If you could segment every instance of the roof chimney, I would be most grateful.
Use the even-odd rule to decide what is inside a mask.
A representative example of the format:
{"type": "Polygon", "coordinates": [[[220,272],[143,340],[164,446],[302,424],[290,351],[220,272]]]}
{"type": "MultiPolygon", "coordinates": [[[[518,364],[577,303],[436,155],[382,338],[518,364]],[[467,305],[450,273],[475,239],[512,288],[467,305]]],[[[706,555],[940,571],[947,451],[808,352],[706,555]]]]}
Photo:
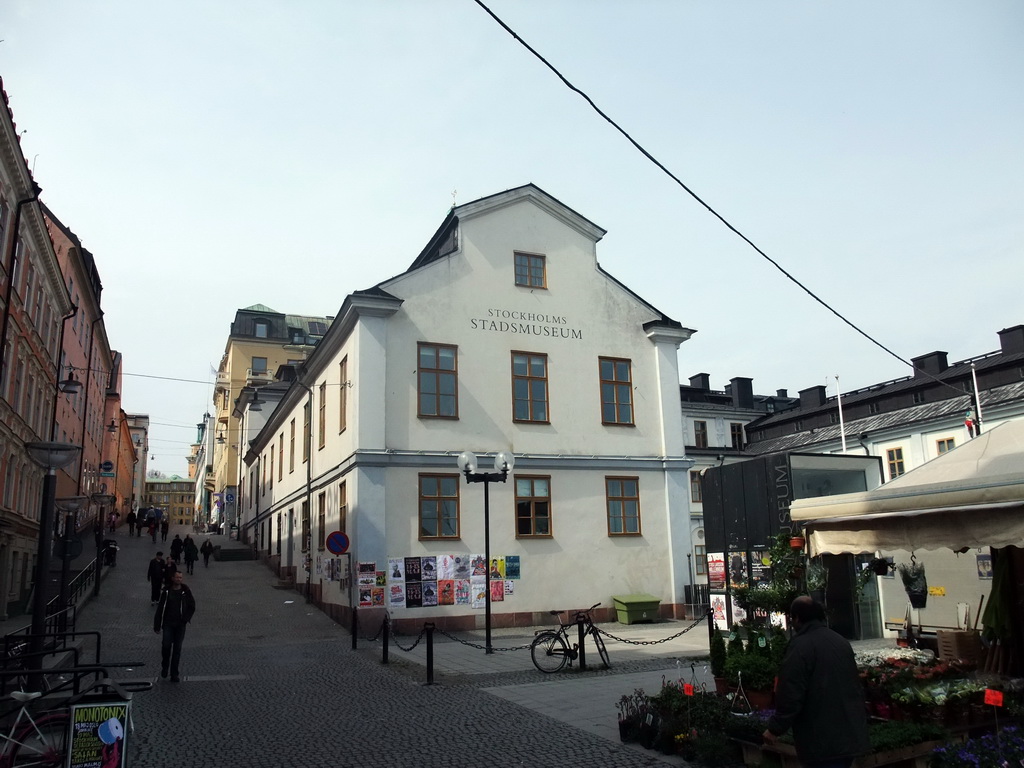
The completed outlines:
{"type": "Polygon", "coordinates": [[[704,390],[710,390],[710,376],[706,373],[699,373],[689,378],[689,383],[691,387],[704,390]]]}
{"type": "Polygon", "coordinates": [[[924,374],[938,375],[948,368],[947,353],[942,351],[937,351],[911,359],[915,371],[914,376],[918,377],[919,373],[924,374]]]}
{"type": "Polygon", "coordinates": [[[782,399],[788,399],[788,389],[777,389],[776,393],[776,397],[782,399]]]}
{"type": "Polygon", "coordinates": [[[753,408],[752,378],[736,377],[730,380],[732,402],[734,407],[748,409],[753,408]]]}
{"type": "Polygon", "coordinates": [[[1024,353],[1024,325],[1019,325],[1010,328],[1004,329],[998,332],[1000,339],[1001,352],[1004,354],[1013,354],[1024,353]]]}
{"type": "Polygon", "coordinates": [[[826,400],[826,387],[823,385],[816,386],[799,391],[800,408],[811,408],[823,405],[826,400]]]}

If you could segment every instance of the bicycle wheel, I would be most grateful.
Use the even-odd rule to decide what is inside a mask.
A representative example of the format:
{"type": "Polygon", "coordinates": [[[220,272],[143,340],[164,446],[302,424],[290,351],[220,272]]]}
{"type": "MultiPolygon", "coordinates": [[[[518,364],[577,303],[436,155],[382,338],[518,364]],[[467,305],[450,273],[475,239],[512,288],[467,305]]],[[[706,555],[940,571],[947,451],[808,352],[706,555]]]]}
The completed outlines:
{"type": "Polygon", "coordinates": [[[63,711],[40,716],[34,723],[30,722],[25,725],[14,738],[6,755],[6,765],[22,767],[36,766],[40,768],[59,768],[67,763],[69,715],[63,711]]]}
{"type": "Polygon", "coordinates": [[[553,673],[559,671],[565,665],[570,653],[565,641],[558,632],[549,631],[538,634],[531,646],[531,657],[535,665],[542,673],[553,673]]]}
{"type": "Polygon", "coordinates": [[[610,669],[610,662],[608,653],[604,641],[596,627],[592,629],[592,635],[600,657],[605,669],[610,669]]]}

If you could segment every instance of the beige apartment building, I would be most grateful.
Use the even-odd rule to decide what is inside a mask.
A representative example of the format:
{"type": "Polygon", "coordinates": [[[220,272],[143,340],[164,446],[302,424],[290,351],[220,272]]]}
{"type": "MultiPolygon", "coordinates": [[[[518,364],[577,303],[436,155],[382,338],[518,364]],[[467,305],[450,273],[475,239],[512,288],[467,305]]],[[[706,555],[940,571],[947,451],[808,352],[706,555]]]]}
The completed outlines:
{"type": "Polygon", "coordinates": [[[242,434],[239,417],[235,415],[235,402],[244,389],[254,390],[275,380],[276,370],[283,365],[299,365],[306,359],[327,331],[333,317],[286,315],[261,304],[237,310],[218,370],[214,396],[215,416],[212,475],[205,480],[212,489],[211,522],[226,524],[225,533],[237,520],[237,499],[239,480],[239,456],[245,452],[248,440],[255,436],[242,434]]]}
{"type": "Polygon", "coordinates": [[[186,525],[191,526],[194,522],[194,480],[176,475],[168,477],[152,477],[146,479],[143,507],[154,507],[160,509],[172,525],[186,525]]]}

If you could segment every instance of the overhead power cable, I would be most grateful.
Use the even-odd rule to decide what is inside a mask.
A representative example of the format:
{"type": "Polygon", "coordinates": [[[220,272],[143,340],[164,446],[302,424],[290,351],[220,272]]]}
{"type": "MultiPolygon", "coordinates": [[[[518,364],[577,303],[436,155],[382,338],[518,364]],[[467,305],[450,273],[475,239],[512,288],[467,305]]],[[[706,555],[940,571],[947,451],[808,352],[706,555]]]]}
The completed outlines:
{"type": "MultiPolygon", "coordinates": [[[[905,359],[851,321],[816,294],[774,259],[766,253],[696,193],[638,142],[623,128],[597,105],[590,96],[567,79],[564,75],[480,0],[474,0],[489,16],[561,80],[568,88],[582,97],[591,107],[598,114],[622,135],[644,156],[732,232],[748,244],[751,248],[809,296],[859,334],[897,360],[913,369],[912,363],[905,359]]],[[[963,394],[956,388],[924,371],[919,371],[924,375],[963,394]]]]}

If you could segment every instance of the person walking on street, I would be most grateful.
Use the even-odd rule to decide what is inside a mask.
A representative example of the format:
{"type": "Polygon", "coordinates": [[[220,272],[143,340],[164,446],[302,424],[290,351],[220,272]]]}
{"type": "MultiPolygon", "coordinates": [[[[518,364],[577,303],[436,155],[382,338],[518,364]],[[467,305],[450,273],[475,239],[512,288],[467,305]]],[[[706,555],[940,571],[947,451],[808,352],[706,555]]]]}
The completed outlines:
{"type": "Polygon", "coordinates": [[[184,540],[182,552],[184,558],[187,574],[194,574],[194,565],[199,555],[199,550],[191,536],[187,535],[184,540]]]}
{"type": "Polygon", "coordinates": [[[167,517],[163,517],[160,521],[160,526],[162,541],[166,542],[168,534],[169,528],[169,520],[167,517]]]}
{"type": "Polygon", "coordinates": [[[208,568],[210,557],[214,550],[211,540],[208,537],[204,542],[200,549],[204,559],[204,566],[208,568]]]}
{"type": "Polygon", "coordinates": [[[149,520],[149,532],[151,536],[154,543],[156,543],[157,539],[158,524],[155,518],[151,517],[149,520]]]}
{"type": "Polygon", "coordinates": [[[162,632],[161,655],[161,677],[166,678],[170,672],[170,680],[175,683],[180,681],[180,659],[186,627],[194,614],[196,606],[191,590],[183,582],[183,574],[175,571],[169,588],[162,592],[154,619],[154,633],[162,632]]]}
{"type": "Polygon", "coordinates": [[[178,570],[177,565],[170,555],[168,555],[163,566],[163,585],[165,589],[170,587],[173,580],[173,576],[178,570]]]}
{"type": "Polygon", "coordinates": [[[184,543],[178,534],[176,534],[170,545],[170,554],[172,559],[177,563],[181,558],[184,543]]]}
{"type": "Polygon", "coordinates": [[[149,563],[147,573],[147,579],[150,583],[151,589],[151,605],[155,605],[158,602],[161,590],[164,585],[164,576],[165,568],[162,552],[157,552],[154,558],[149,563]]]}
{"type": "Polygon", "coordinates": [[[776,689],[776,710],[762,736],[767,744],[775,743],[777,738],[792,728],[798,758],[805,768],[849,768],[855,758],[871,751],[864,705],[864,694],[851,645],[845,638],[826,626],[824,606],[807,596],[795,598],[790,608],[790,615],[796,634],[791,640],[780,667],[776,689]]]}
{"type": "Polygon", "coordinates": [[[135,535],[135,528],[136,524],[137,516],[134,510],[128,512],[126,516],[126,522],[128,526],[129,532],[130,537],[135,535]]]}

